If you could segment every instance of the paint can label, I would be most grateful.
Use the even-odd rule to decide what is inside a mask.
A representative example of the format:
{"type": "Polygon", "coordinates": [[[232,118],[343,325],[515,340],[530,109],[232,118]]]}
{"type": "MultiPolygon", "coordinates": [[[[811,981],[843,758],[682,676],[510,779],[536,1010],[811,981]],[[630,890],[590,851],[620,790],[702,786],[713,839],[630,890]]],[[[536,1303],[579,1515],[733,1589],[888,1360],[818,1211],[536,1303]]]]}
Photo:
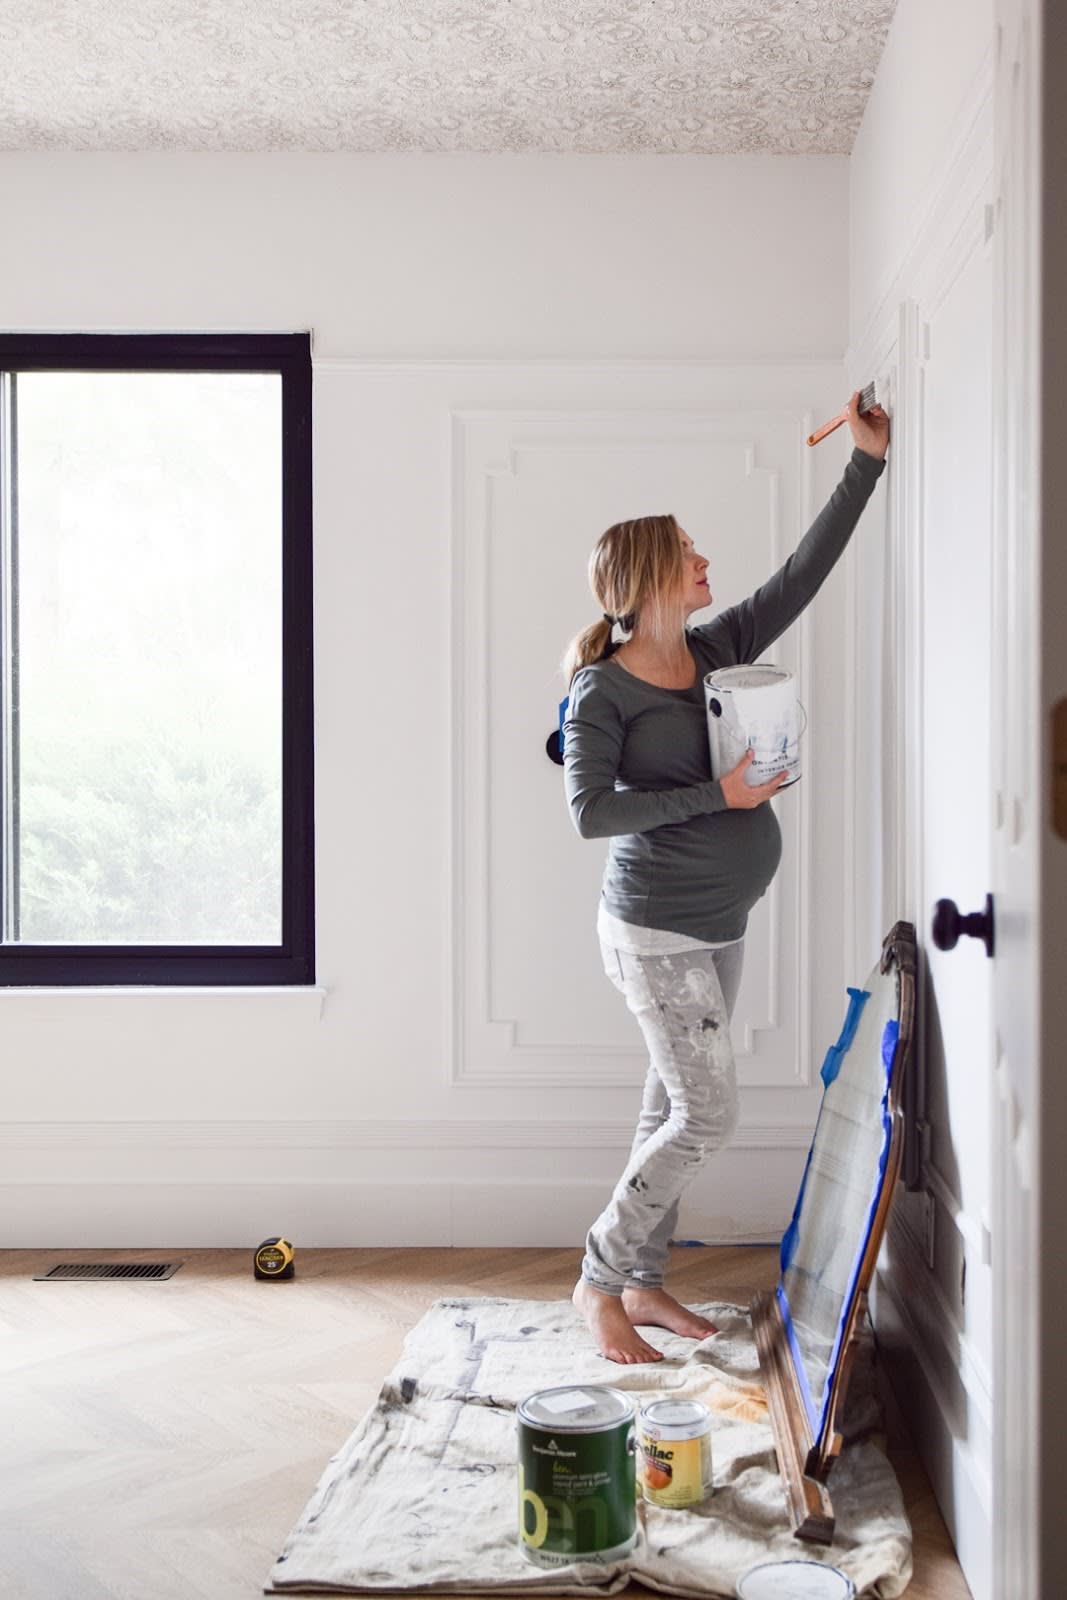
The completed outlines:
{"type": "Polygon", "coordinates": [[[639,1485],[646,1500],[663,1507],[678,1508],[701,1504],[712,1491],[710,1413],[699,1402],[660,1401],[653,1403],[642,1412],[638,1432],[640,1459],[639,1485]]]}
{"type": "Polygon", "coordinates": [[[786,787],[801,777],[800,744],[807,716],[795,695],[795,681],[788,671],[769,663],[722,668],[705,675],[704,682],[711,770],[713,778],[720,778],[737,765],[749,747],[755,755],[745,774],[745,783],[751,787],[763,784],[782,772],[787,773],[786,787]]]}
{"type": "MultiPolygon", "coordinates": [[[[636,1473],[632,1405],[618,1394],[621,1406],[601,1401],[596,1409],[613,1413],[571,1432],[566,1412],[553,1419],[552,1410],[558,1391],[544,1391],[523,1403],[518,1416],[518,1504],[520,1544],[527,1558],[539,1567],[558,1568],[581,1562],[605,1566],[626,1558],[636,1543],[636,1473]]],[[[598,1390],[588,1386],[581,1393],[594,1398],[598,1390]]],[[[618,1391],[600,1390],[600,1395],[617,1395],[618,1391]]]]}

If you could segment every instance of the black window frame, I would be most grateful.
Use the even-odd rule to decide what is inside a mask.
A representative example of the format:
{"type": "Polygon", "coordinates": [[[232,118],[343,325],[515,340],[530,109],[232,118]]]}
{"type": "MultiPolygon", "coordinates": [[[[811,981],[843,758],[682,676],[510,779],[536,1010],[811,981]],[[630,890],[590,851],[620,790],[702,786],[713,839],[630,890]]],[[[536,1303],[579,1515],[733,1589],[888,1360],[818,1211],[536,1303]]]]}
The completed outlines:
{"type": "MultiPolygon", "coordinates": [[[[38,371],[219,371],[279,373],[282,381],[282,939],[279,945],[121,945],[0,943],[0,986],[294,986],[315,984],[314,905],[314,807],[311,334],[78,334],[17,332],[0,334],[0,373],[38,371]]],[[[12,783],[3,768],[7,750],[5,697],[0,696],[0,797],[18,793],[17,742],[12,783]]],[[[7,663],[13,657],[2,631],[13,609],[0,589],[0,648],[7,663]]],[[[0,578],[17,583],[17,545],[0,578]]],[[[17,512],[11,486],[0,485],[14,507],[12,538],[17,540],[17,512]]],[[[11,834],[7,819],[0,816],[0,853],[11,834]]],[[[0,854],[0,885],[5,885],[8,866],[0,854]]]]}

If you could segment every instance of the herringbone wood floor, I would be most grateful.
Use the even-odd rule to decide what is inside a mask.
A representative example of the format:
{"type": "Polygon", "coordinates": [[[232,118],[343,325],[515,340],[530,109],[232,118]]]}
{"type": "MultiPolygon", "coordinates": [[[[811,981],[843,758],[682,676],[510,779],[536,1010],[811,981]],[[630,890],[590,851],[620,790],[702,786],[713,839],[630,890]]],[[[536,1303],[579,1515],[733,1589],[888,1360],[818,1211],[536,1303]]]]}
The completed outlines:
{"type": "MultiPolygon", "coordinates": [[[[485,1294],[537,1299],[567,1297],[578,1270],[580,1251],[539,1249],[298,1250],[296,1280],[272,1284],[252,1280],[250,1251],[7,1251],[0,1259],[0,1323],[4,1372],[0,1429],[0,1592],[5,1600],[247,1600],[260,1592],[278,1551],[328,1460],[374,1400],[407,1332],[438,1295],[485,1294]],[[31,1278],[59,1261],[183,1260],[184,1266],[166,1282],[36,1283],[31,1278]]],[[[905,1439],[890,1446],[913,1521],[915,1572],[906,1600],[970,1600],[925,1476],[905,1439]]],[[[775,1282],[776,1251],[756,1248],[674,1250],[670,1286],[681,1299],[747,1302],[752,1292],[775,1282]]]]}

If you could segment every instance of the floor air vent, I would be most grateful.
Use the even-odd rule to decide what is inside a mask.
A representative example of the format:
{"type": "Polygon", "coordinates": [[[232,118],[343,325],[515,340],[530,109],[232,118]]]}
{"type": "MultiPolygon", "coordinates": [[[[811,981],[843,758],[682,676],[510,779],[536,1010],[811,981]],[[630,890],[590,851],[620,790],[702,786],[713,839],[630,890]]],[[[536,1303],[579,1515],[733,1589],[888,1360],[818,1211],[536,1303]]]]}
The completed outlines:
{"type": "Polygon", "coordinates": [[[160,1280],[170,1278],[178,1269],[182,1263],[98,1263],[60,1264],[52,1267],[48,1272],[35,1275],[33,1281],[55,1281],[121,1279],[142,1279],[160,1280]]]}

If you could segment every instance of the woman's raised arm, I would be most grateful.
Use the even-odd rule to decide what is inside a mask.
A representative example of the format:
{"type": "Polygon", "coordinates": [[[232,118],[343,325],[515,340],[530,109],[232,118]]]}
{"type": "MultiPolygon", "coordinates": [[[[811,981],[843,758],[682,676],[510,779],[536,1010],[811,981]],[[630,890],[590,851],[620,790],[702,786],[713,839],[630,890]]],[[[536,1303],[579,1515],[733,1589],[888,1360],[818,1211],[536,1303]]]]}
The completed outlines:
{"type": "Polygon", "coordinates": [[[837,487],[799,544],[778,571],[745,600],[721,613],[708,627],[718,632],[725,629],[732,639],[738,663],[754,661],[783,633],[814,597],[843,552],[885,466],[885,459],[877,459],[856,446],[837,487]]]}

